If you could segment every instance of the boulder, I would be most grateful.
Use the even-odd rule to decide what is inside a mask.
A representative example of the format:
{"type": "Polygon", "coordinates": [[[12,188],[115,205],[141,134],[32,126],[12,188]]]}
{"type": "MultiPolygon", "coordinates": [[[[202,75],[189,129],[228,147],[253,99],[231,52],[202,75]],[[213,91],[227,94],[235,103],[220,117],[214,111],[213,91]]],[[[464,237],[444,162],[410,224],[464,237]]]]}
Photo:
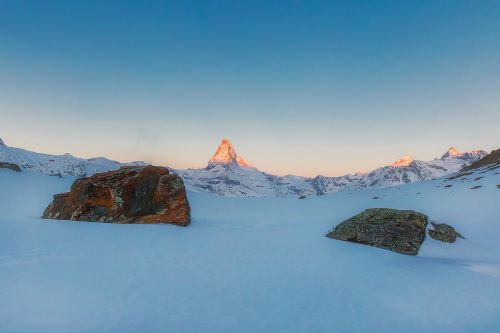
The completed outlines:
{"type": "Polygon", "coordinates": [[[334,230],[327,234],[328,237],[340,240],[354,242],[373,246],[408,255],[417,255],[420,247],[425,237],[425,233],[428,219],[426,215],[410,210],[400,210],[384,208],[372,208],[362,212],[337,225],[334,230]]]}
{"type": "Polygon", "coordinates": [[[5,162],[0,162],[0,168],[4,168],[12,170],[17,172],[21,172],[21,169],[17,164],[5,162]]]}
{"type": "Polygon", "coordinates": [[[90,177],[78,179],[74,182],[69,192],[54,195],[53,201],[43,213],[42,218],[49,219],[87,221],[114,223],[131,223],[158,224],[169,223],[181,226],[187,226],[190,221],[190,207],[186,195],[184,184],[181,178],[175,174],[170,174],[166,168],[151,166],[132,166],[119,168],[119,170],[96,174],[90,177]]]}
{"type": "Polygon", "coordinates": [[[464,238],[460,233],[456,232],[456,230],[451,226],[444,223],[440,224],[432,222],[431,223],[434,228],[434,230],[430,230],[429,228],[428,233],[431,238],[435,239],[443,242],[454,243],[457,237],[464,238]]]}

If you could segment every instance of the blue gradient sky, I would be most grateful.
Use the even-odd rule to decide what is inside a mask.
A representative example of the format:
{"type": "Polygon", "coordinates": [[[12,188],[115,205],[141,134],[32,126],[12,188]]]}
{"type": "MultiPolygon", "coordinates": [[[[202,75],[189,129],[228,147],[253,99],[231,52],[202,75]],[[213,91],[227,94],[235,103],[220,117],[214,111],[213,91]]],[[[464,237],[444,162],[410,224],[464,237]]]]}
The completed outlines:
{"type": "Polygon", "coordinates": [[[461,150],[498,148],[500,115],[500,1],[135,1],[0,1],[0,135],[7,144],[50,153],[71,153],[84,158],[99,155],[121,160],[143,160],[179,168],[205,166],[223,136],[230,138],[240,154],[259,168],[276,174],[335,175],[368,170],[389,163],[406,154],[424,160],[439,156],[451,145],[461,150]]]}

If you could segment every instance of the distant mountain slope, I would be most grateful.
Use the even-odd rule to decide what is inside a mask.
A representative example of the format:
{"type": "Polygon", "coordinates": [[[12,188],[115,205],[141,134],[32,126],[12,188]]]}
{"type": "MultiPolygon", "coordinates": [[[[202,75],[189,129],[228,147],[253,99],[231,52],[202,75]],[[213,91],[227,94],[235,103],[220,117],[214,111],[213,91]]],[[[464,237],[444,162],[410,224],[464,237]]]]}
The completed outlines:
{"type": "Polygon", "coordinates": [[[320,195],[343,190],[388,187],[436,178],[451,174],[484,157],[487,153],[480,150],[462,153],[452,147],[439,158],[427,162],[414,160],[410,157],[406,156],[390,165],[382,167],[365,174],[358,174],[335,177],[316,176],[312,178],[289,175],[285,176],[278,176],[265,173],[252,166],[239,156],[231,143],[227,139],[223,139],[214,156],[210,159],[207,168],[182,170],[175,170],[185,181],[189,190],[197,192],[211,192],[219,195],[230,196],[275,196],[279,197],[309,195],[320,195]]]}
{"type": "Polygon", "coordinates": [[[495,169],[500,167],[500,149],[495,149],[497,150],[494,150],[489,154],[485,156],[479,160],[464,168],[462,171],[472,170],[481,168],[485,167],[488,169],[495,169]]]}
{"type": "Polygon", "coordinates": [[[124,165],[141,165],[146,164],[143,162],[122,163],[101,157],[85,159],[75,157],[69,154],[59,155],[53,155],[34,152],[18,148],[10,147],[6,146],[0,138],[0,161],[18,164],[22,169],[41,172],[50,175],[73,176],[81,177],[94,174],[100,172],[115,170],[124,165]]]}
{"type": "MultiPolygon", "coordinates": [[[[391,164],[363,174],[359,173],[337,177],[326,177],[321,175],[314,177],[304,177],[291,175],[283,176],[272,175],[259,170],[250,163],[238,155],[234,147],[228,139],[224,138],[205,168],[181,170],[173,170],[183,178],[188,190],[196,192],[208,192],[223,196],[244,197],[278,197],[312,195],[320,195],[345,190],[389,187],[446,176],[456,172],[468,166],[486,156],[486,152],[479,150],[461,153],[452,147],[440,157],[428,162],[415,160],[408,155],[391,164]]],[[[0,138],[0,161],[17,164],[24,170],[38,171],[50,175],[73,176],[81,177],[91,175],[95,173],[118,169],[124,165],[144,165],[144,162],[121,163],[101,157],[88,159],[78,158],[68,154],[58,156],[33,152],[18,148],[8,147],[0,138]]]]}

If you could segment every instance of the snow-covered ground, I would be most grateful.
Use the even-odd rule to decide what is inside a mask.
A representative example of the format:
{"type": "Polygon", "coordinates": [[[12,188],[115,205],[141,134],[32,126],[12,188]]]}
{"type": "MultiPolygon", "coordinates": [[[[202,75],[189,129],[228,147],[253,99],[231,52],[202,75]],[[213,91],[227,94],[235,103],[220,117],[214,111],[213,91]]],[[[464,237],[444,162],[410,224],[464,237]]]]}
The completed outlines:
{"type": "Polygon", "coordinates": [[[40,216],[53,194],[68,190],[74,178],[56,178],[33,172],[17,173],[0,168],[0,332],[93,332],[377,332],[500,332],[500,188],[500,176],[493,171],[486,174],[468,176],[467,180],[439,180],[409,184],[396,188],[348,191],[300,200],[296,198],[233,198],[204,193],[189,193],[193,217],[192,225],[186,228],[164,225],[121,225],[40,220],[40,216]],[[445,244],[426,237],[418,257],[407,256],[367,246],[333,240],[323,236],[335,225],[368,207],[386,207],[412,209],[426,213],[432,220],[451,224],[467,238],[452,244],[445,244]]]}

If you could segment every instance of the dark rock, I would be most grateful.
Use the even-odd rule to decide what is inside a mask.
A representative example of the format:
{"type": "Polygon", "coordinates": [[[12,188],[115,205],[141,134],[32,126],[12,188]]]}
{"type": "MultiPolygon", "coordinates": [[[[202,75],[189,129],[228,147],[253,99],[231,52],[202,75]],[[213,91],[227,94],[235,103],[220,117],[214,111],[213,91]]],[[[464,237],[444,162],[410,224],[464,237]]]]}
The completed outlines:
{"type": "Polygon", "coordinates": [[[481,185],[477,185],[470,188],[471,189],[478,189],[482,187],[481,185]]]}
{"type": "Polygon", "coordinates": [[[17,172],[21,172],[21,169],[17,164],[4,162],[0,162],[0,168],[4,168],[12,170],[17,172]]]}
{"type": "Polygon", "coordinates": [[[461,234],[457,232],[454,228],[449,225],[442,223],[444,224],[440,224],[432,222],[431,223],[434,228],[434,230],[430,230],[429,228],[428,233],[431,238],[435,239],[443,242],[454,243],[457,237],[464,238],[461,234]]]}
{"type": "Polygon", "coordinates": [[[123,167],[119,170],[96,174],[91,177],[78,179],[73,184],[70,192],[54,195],[54,200],[46,209],[42,217],[48,219],[72,220],[117,223],[169,223],[187,227],[190,221],[190,208],[187,199],[183,181],[178,175],[170,174],[166,168],[150,166],[134,166],[132,167],[123,167]]]}
{"type": "Polygon", "coordinates": [[[410,210],[400,210],[384,208],[372,208],[354,216],[336,226],[334,230],[327,234],[327,237],[347,241],[369,245],[408,255],[417,255],[420,247],[425,237],[425,232],[428,220],[426,215],[410,210]]]}
{"type": "Polygon", "coordinates": [[[300,199],[304,199],[308,196],[302,195],[298,198],[300,199]]]}

